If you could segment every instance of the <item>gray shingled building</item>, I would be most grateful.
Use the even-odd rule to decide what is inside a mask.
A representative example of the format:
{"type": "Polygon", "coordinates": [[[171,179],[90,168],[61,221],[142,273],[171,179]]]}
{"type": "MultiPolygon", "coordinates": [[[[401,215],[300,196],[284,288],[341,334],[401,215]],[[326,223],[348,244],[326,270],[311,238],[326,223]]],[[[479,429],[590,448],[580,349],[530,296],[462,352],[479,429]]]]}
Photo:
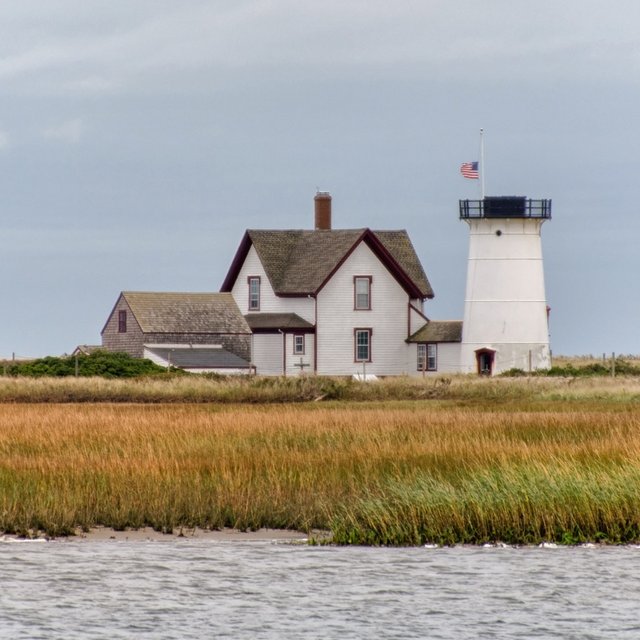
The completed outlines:
{"type": "Polygon", "coordinates": [[[230,293],[189,293],[135,292],[125,291],[120,294],[102,331],[102,347],[110,351],[124,352],[134,357],[146,357],[164,366],[174,366],[193,371],[237,372],[249,370],[251,357],[251,330],[230,293]]]}

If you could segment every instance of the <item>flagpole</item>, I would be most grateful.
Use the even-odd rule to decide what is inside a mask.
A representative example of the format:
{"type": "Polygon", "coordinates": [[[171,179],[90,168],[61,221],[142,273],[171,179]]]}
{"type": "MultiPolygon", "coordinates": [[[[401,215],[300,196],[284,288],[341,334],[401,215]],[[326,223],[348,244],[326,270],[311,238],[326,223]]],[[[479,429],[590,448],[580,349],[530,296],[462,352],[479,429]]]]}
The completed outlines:
{"type": "Polygon", "coordinates": [[[483,135],[484,131],[482,127],[480,130],[480,164],[481,186],[481,199],[484,200],[485,194],[485,175],[484,152],[484,144],[483,135]]]}

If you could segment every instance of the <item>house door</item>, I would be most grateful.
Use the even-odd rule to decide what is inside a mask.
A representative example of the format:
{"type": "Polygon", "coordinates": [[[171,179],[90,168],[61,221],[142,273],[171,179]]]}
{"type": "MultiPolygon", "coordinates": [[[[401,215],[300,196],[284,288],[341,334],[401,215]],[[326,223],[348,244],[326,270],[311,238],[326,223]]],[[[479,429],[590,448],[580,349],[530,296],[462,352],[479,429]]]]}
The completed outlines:
{"type": "Polygon", "coordinates": [[[493,371],[495,351],[490,349],[481,349],[476,351],[477,367],[477,371],[479,375],[491,376],[493,371]]]}

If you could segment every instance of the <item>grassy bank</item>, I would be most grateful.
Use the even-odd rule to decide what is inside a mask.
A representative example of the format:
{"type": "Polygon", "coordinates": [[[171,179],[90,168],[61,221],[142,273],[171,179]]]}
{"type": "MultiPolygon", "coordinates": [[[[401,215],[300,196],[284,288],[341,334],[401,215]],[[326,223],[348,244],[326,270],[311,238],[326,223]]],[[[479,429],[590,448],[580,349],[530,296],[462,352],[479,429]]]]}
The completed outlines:
{"type": "Polygon", "coordinates": [[[44,531],[56,535],[97,525],[119,528],[149,525],[161,531],[183,526],[257,528],[331,529],[335,542],[365,544],[480,543],[497,540],[514,543],[640,540],[640,405],[633,400],[638,389],[603,388],[607,397],[597,399],[603,390],[578,389],[569,403],[555,397],[546,386],[518,401],[512,382],[486,386],[482,391],[497,402],[479,401],[472,396],[455,401],[278,404],[254,405],[0,404],[0,530],[10,532],[44,531]]]}
{"type": "Polygon", "coordinates": [[[348,378],[332,378],[316,376],[300,377],[214,377],[183,375],[142,377],[124,380],[95,377],[38,378],[20,377],[0,377],[0,403],[92,403],[97,402],[150,403],[287,403],[340,400],[347,401],[431,400],[481,402],[516,402],[520,408],[522,403],[555,400],[583,400],[587,398],[616,401],[640,401],[640,377],[574,377],[554,378],[535,377],[503,378],[483,378],[472,376],[404,377],[387,378],[373,383],[361,383],[348,378]]]}

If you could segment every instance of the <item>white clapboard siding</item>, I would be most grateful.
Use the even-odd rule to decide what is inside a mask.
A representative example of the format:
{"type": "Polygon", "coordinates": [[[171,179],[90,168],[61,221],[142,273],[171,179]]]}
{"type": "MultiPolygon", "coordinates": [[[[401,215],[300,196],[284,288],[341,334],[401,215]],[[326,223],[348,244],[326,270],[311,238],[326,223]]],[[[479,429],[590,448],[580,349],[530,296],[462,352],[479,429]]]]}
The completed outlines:
{"type": "Polygon", "coordinates": [[[250,312],[249,308],[248,277],[253,276],[259,276],[261,280],[260,301],[260,313],[295,313],[310,323],[315,323],[315,303],[313,298],[307,297],[294,298],[288,297],[283,298],[276,296],[253,245],[249,251],[233,287],[232,294],[242,313],[246,314],[250,312]]]}
{"type": "MultiPolygon", "coordinates": [[[[437,371],[425,371],[423,374],[429,376],[434,375],[459,373],[460,369],[460,361],[461,343],[437,343],[437,371]]],[[[423,372],[418,370],[417,353],[417,344],[413,343],[410,346],[408,369],[409,375],[415,375],[422,376],[423,372]]]]}
{"type": "Polygon", "coordinates": [[[252,337],[253,343],[253,353],[252,362],[256,369],[256,373],[260,375],[283,375],[283,334],[256,334],[252,337]]]}
{"type": "Polygon", "coordinates": [[[460,362],[461,344],[459,343],[440,343],[437,345],[438,349],[438,373],[458,373],[460,370],[460,362]]]}
{"type": "Polygon", "coordinates": [[[412,301],[411,307],[409,309],[409,328],[408,334],[411,335],[417,331],[425,325],[427,321],[423,313],[419,311],[421,309],[416,305],[412,303],[416,301],[412,301]]]}
{"type": "Polygon", "coordinates": [[[354,343],[354,328],[372,328],[371,346],[372,362],[365,364],[366,374],[397,375],[408,373],[407,368],[409,346],[406,342],[408,327],[408,295],[365,243],[360,243],[318,295],[318,315],[316,331],[318,373],[325,375],[349,375],[363,372],[363,364],[355,362],[354,343]],[[354,276],[371,276],[371,310],[354,310],[354,276]]]}
{"type": "Polygon", "coordinates": [[[312,374],[314,373],[314,334],[305,334],[305,350],[304,354],[294,354],[294,334],[286,334],[286,375],[312,374]],[[299,366],[302,361],[303,366],[299,366]]]}

